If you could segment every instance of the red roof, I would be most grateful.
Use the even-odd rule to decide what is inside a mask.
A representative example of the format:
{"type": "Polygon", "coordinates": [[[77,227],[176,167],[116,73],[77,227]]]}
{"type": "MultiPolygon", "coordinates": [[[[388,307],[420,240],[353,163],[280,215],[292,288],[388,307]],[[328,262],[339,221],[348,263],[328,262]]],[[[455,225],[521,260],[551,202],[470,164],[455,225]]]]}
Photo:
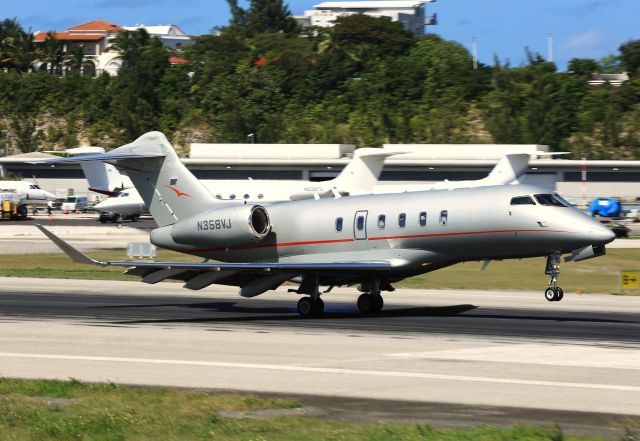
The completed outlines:
{"type": "MultiPolygon", "coordinates": [[[[105,35],[83,35],[71,34],[68,32],[54,32],[55,40],[72,41],[99,41],[103,39],[105,35]]],[[[34,42],[43,42],[47,39],[48,33],[46,32],[40,32],[34,36],[34,42]]]]}
{"type": "Polygon", "coordinates": [[[185,59],[173,56],[168,59],[171,64],[179,64],[188,63],[189,61],[185,59]]]}
{"type": "Polygon", "coordinates": [[[87,23],[81,24],[77,26],[69,28],[67,31],[119,31],[124,29],[116,24],[101,20],[96,20],[87,23]]]}

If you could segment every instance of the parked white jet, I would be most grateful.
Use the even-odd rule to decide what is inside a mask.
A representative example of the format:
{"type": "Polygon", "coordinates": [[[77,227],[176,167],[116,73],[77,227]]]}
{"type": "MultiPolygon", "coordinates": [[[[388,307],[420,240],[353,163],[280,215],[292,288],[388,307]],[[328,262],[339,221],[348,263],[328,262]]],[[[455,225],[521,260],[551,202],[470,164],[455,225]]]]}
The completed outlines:
{"type": "MultiPolygon", "coordinates": [[[[362,194],[371,192],[379,177],[383,167],[385,158],[397,153],[384,151],[374,148],[363,148],[356,150],[354,157],[336,178],[321,182],[315,182],[300,180],[202,180],[203,185],[219,200],[238,200],[250,202],[268,203],[295,200],[329,197],[335,194],[362,194]]],[[[100,193],[115,195],[94,206],[95,210],[124,214],[133,214],[147,211],[146,206],[127,175],[122,174],[112,165],[99,162],[80,162],[91,189],[100,193]]]]}
{"type": "MultiPolygon", "coordinates": [[[[165,136],[158,132],[151,132],[120,148],[86,159],[108,161],[126,169],[160,227],[151,232],[150,241],[160,247],[204,258],[203,262],[96,261],[85,255],[41,226],[41,230],[76,262],[105,266],[129,267],[126,273],[141,276],[147,284],[169,279],[183,280],[186,288],[196,290],[215,284],[238,286],[243,297],[253,297],[274,289],[289,279],[301,283],[295,292],[305,295],[298,303],[298,310],[302,316],[320,315],[324,309],[320,286],[348,285],[358,285],[363,293],[358,299],[358,308],[365,313],[379,313],[383,307],[382,291],[393,291],[392,284],[405,278],[433,271],[465,261],[484,261],[547,256],[546,273],[552,276],[544,297],[550,301],[560,301],[565,294],[557,284],[561,256],[576,262],[605,254],[605,245],[615,239],[612,231],[573,207],[560,196],[537,187],[521,185],[495,186],[472,188],[283,202],[268,206],[217,200],[182,164],[165,136]]],[[[54,160],[64,164],[76,158],[54,160]]]]}
{"type": "Polygon", "coordinates": [[[55,195],[43,189],[35,182],[21,180],[23,181],[0,181],[0,192],[13,192],[26,195],[24,203],[31,205],[45,205],[48,201],[57,199],[55,195]]]}
{"type": "MultiPolygon", "coordinates": [[[[384,159],[394,153],[383,153],[380,149],[362,148],[357,150],[354,158],[335,179],[314,183],[296,180],[202,180],[203,184],[220,200],[233,200],[238,199],[263,203],[314,198],[332,196],[334,191],[344,195],[379,194],[444,189],[466,188],[508,184],[518,179],[528,168],[529,154],[514,154],[503,157],[485,179],[466,181],[446,181],[429,184],[394,184],[376,185],[382,169],[384,159]]],[[[113,165],[87,162],[80,163],[93,191],[115,195],[98,204],[94,208],[98,210],[126,215],[147,211],[144,202],[129,180],[128,176],[121,174],[113,165]]]]}

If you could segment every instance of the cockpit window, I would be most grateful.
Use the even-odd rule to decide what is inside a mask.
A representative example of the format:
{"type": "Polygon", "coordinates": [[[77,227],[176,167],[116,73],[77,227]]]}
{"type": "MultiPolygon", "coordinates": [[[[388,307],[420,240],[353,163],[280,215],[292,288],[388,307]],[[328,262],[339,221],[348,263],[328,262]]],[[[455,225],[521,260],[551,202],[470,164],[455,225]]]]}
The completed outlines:
{"type": "Polygon", "coordinates": [[[535,205],[535,203],[531,197],[529,196],[521,196],[519,197],[515,197],[511,199],[511,201],[510,205],[535,205]]]}
{"type": "Polygon", "coordinates": [[[535,194],[535,198],[540,205],[548,206],[565,207],[571,206],[570,204],[560,196],[556,194],[535,194]]]}

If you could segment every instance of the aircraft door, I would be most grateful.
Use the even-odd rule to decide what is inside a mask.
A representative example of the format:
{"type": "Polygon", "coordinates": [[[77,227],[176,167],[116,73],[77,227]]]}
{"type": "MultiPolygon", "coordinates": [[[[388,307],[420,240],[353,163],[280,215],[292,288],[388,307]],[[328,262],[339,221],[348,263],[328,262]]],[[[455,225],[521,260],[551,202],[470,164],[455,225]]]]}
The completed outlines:
{"type": "Polygon", "coordinates": [[[367,219],[368,211],[356,211],[354,218],[354,226],[353,224],[354,232],[354,238],[357,240],[363,240],[367,239],[367,219]]]}

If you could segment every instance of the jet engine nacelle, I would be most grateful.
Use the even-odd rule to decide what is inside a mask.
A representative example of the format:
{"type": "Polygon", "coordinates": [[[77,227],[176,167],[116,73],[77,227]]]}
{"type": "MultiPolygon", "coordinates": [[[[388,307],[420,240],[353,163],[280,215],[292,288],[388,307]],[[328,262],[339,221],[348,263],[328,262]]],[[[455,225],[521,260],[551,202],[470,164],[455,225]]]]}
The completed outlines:
{"type": "Polygon", "coordinates": [[[564,261],[572,261],[577,262],[604,255],[606,254],[606,250],[604,245],[599,245],[595,246],[589,246],[572,251],[571,255],[566,257],[564,261]]]}
{"type": "Polygon", "coordinates": [[[170,233],[173,240],[181,244],[218,247],[239,246],[260,242],[267,236],[271,229],[270,219],[267,210],[261,206],[242,205],[241,206],[217,209],[205,212],[184,220],[179,221],[171,227],[170,233]]]}

